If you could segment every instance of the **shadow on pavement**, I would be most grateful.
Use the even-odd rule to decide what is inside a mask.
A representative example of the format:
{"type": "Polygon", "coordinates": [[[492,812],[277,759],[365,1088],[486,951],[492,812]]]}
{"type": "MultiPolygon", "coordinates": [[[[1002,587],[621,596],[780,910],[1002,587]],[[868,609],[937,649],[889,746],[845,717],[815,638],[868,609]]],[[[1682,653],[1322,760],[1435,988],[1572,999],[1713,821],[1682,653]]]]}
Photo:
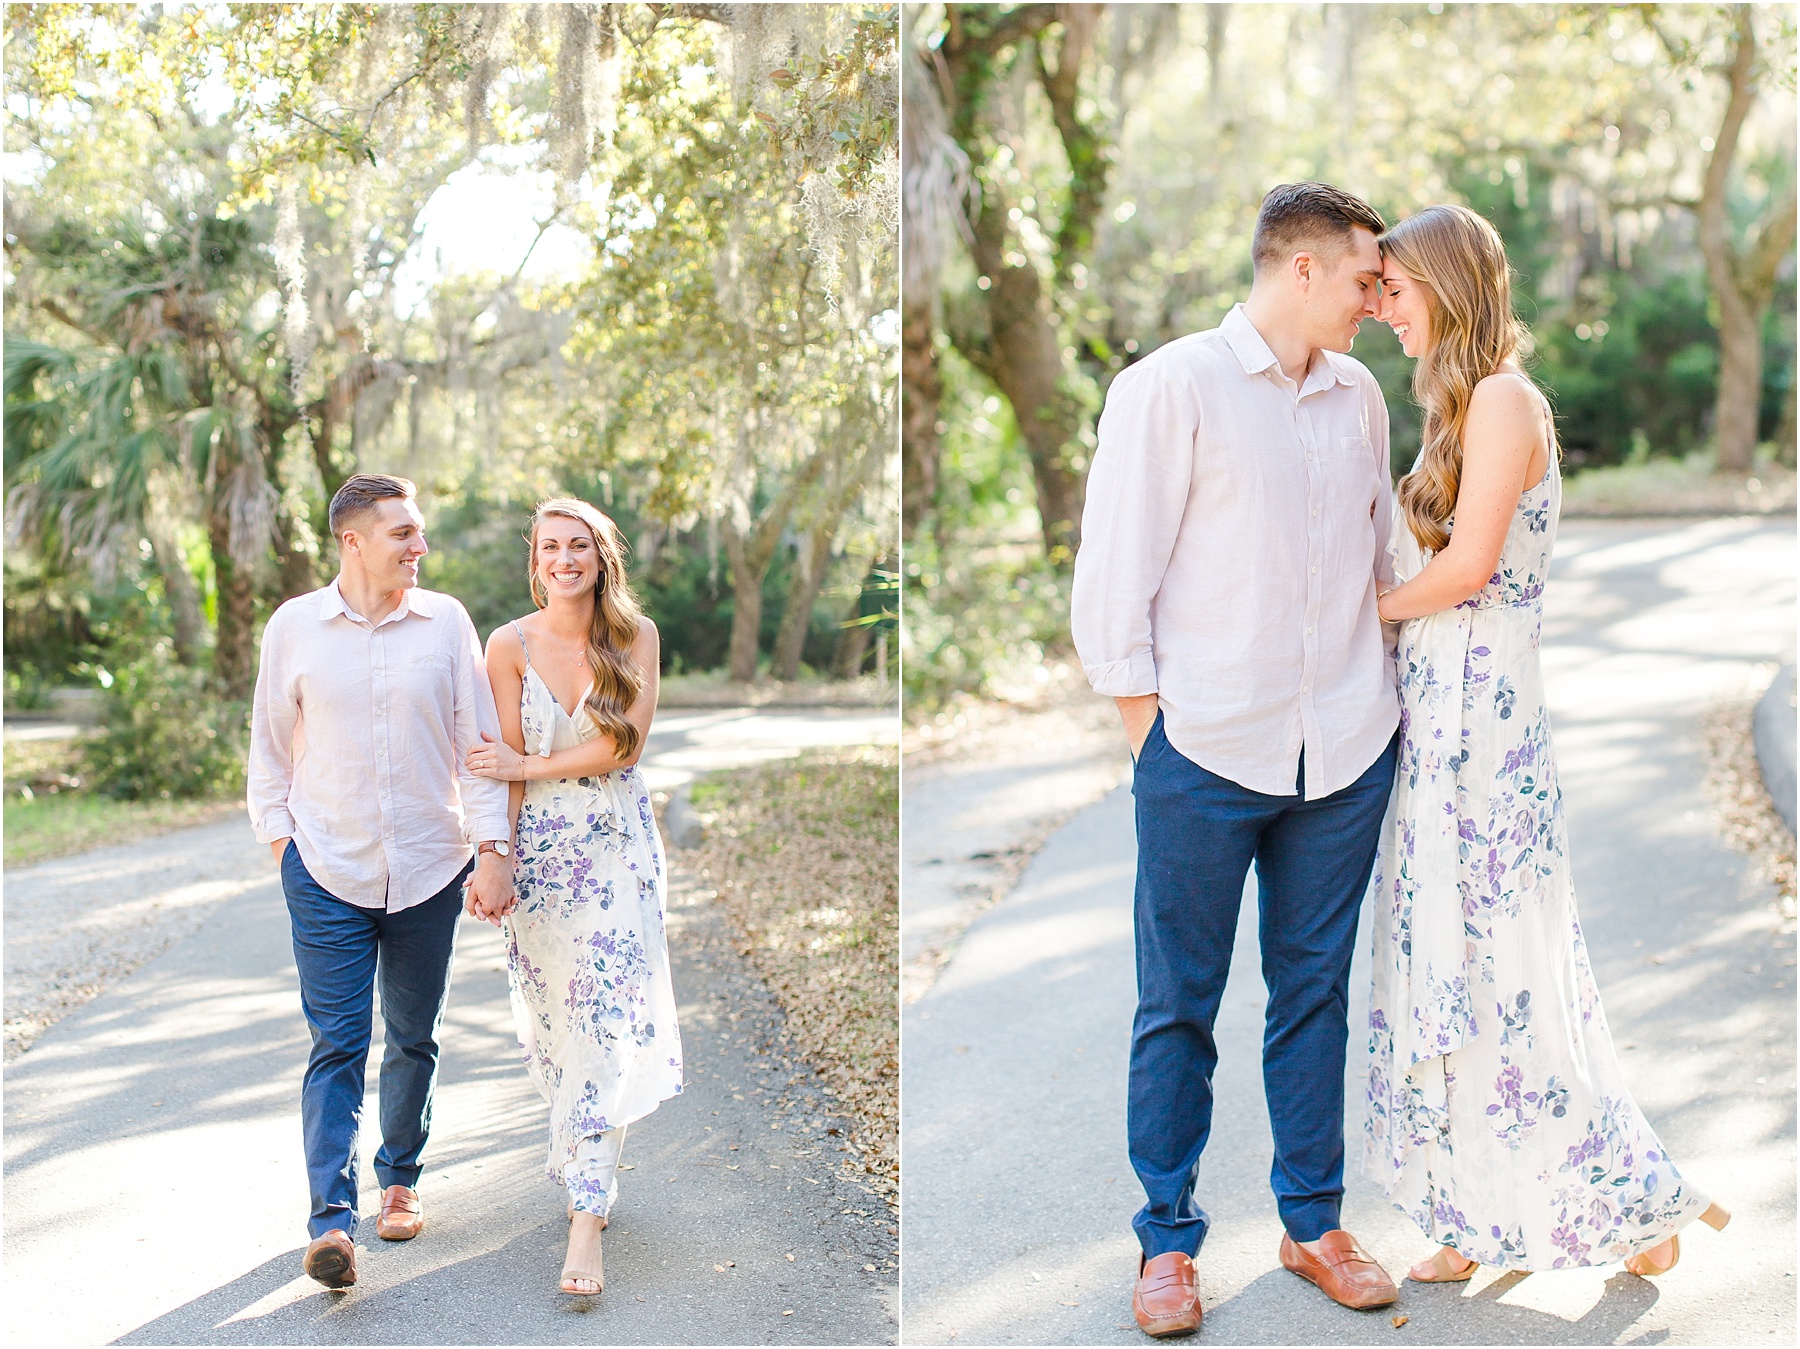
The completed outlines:
{"type": "Polygon", "coordinates": [[[1606,1280],[1603,1293],[1578,1319],[1505,1300],[1524,1291],[1535,1276],[1524,1273],[1503,1274],[1482,1285],[1479,1276],[1471,1293],[1469,1285],[1426,1286],[1402,1280],[1400,1301],[1393,1306],[1360,1312],[1336,1307],[1284,1268],[1269,1271],[1206,1311],[1202,1335],[1233,1344],[1293,1344],[1293,1313],[1288,1309],[1297,1297],[1307,1299],[1307,1319],[1317,1323],[1321,1335],[1305,1342],[1324,1344],[1391,1344],[1408,1335],[1436,1344],[1503,1345],[1593,1345],[1662,1343],[1669,1332],[1659,1329],[1629,1340],[1624,1338],[1659,1300],[1655,1284],[1620,1271],[1606,1280]],[[1396,1317],[1406,1318],[1400,1328],[1393,1325],[1396,1317]]]}

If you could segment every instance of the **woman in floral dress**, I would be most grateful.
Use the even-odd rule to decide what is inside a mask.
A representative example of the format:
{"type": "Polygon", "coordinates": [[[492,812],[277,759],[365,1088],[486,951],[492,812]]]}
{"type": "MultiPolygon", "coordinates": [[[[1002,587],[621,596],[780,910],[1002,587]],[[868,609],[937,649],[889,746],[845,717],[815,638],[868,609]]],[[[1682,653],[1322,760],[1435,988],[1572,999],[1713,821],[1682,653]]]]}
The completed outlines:
{"type": "Polygon", "coordinates": [[[1423,453],[1400,487],[1394,587],[1379,596],[1381,618],[1399,624],[1401,739],[1396,785],[1372,882],[1374,963],[1366,1161],[1371,1175],[1441,1249],[1410,1271],[1415,1281],[1462,1281],[1481,1264],[1515,1271],[1624,1263],[1638,1275],[1665,1274],[1680,1255],[1676,1232],[1697,1217],[1721,1228],[1728,1216],[1679,1171],[1632,1099],[1611,1041],[1579,926],[1539,663],[1542,605],[1561,497],[1553,421],[1546,401],[1517,363],[1526,332],[1513,315],[1505,250],[1489,222],[1459,206],[1432,206],[1383,235],[1382,318],[1419,363],[1413,389],[1425,412],[1423,453]]]}
{"type": "Polygon", "coordinates": [[[530,584],[539,611],[495,630],[486,657],[504,735],[469,752],[473,772],[512,783],[516,906],[504,916],[514,1017],[529,1071],[550,1106],[549,1176],[567,1189],[571,1227],[560,1288],[571,1295],[598,1295],[603,1285],[600,1235],[617,1192],[616,1178],[625,1128],[682,1090],[682,1061],[664,927],[664,856],[650,801],[636,766],[658,701],[658,630],[639,609],[626,580],[623,543],[613,521],[585,502],[557,498],[537,507],[531,531],[530,584]]]}

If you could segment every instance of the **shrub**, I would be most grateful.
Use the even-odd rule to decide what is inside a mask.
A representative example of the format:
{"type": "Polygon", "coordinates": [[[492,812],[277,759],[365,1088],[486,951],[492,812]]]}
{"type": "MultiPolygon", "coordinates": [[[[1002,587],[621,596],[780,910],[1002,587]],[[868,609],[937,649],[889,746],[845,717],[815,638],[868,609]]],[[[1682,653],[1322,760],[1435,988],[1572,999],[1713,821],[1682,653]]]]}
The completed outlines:
{"type": "Polygon", "coordinates": [[[95,791],[128,800],[227,796],[244,791],[249,706],[219,698],[206,672],[181,666],[175,659],[171,642],[163,636],[150,639],[117,668],[99,671],[107,690],[103,731],[85,750],[85,774],[95,791]]]}

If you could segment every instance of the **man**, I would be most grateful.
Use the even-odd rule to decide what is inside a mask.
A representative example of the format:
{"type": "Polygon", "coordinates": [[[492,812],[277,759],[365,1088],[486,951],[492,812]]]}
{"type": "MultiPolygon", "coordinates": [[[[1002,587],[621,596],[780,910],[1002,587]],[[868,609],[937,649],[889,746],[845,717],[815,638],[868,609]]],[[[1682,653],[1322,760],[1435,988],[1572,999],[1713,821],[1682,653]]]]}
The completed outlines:
{"type": "Polygon", "coordinates": [[[375,978],[379,972],[386,1045],[380,1076],[382,1146],[374,1160],[383,1191],[376,1233],[385,1240],[410,1240],[423,1226],[417,1183],[429,1128],[438,1057],[437,1031],[444,1006],[465,877],[482,917],[506,913],[513,902],[507,784],[467,774],[464,754],[500,729],[475,630],[463,607],[451,596],[418,589],[419,562],[428,549],[411,481],[361,473],[347,480],[331,500],[328,522],[340,549],[341,572],[330,586],[282,604],[265,628],[253,709],[247,802],[259,841],[268,842],[281,869],[305,1014],[314,1040],[302,1087],[303,1136],[312,1206],[306,1274],[333,1289],[356,1283],[357,1149],[375,978]]]}
{"type": "Polygon", "coordinates": [[[1271,1181],[1284,1227],[1281,1262],[1348,1307],[1384,1306],[1398,1297],[1390,1277],[1340,1228],[1347,986],[1358,916],[1392,782],[1398,706],[1391,664],[1375,605],[1389,568],[1386,549],[1391,509],[1387,415],[1375,378],[1345,352],[1378,301],[1382,219],[1366,204],[1326,184],[1277,186],[1258,212],[1252,293],[1215,328],[1165,345],[1115,378],[1100,423],[1073,586],[1072,633],[1092,687],[1116,698],[1134,758],[1138,860],[1135,911],[1139,997],[1129,1066],[1129,1153],[1148,1200],[1133,1222],[1143,1251],[1133,1310],[1142,1329],[1158,1338],[1194,1332],[1202,1316],[1193,1262],[1209,1227],[1194,1185],[1211,1124],[1214,1033],[1248,867],[1257,867],[1263,971],[1269,990],[1262,1063],[1275,1152],[1271,1181]]]}

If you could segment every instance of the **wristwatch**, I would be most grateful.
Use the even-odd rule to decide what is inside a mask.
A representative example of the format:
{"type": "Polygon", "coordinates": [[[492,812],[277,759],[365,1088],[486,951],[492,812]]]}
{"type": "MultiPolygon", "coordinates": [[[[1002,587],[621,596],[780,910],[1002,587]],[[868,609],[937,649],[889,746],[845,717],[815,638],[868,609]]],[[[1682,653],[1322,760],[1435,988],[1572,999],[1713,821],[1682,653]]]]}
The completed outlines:
{"type": "Polygon", "coordinates": [[[512,850],[510,843],[504,840],[482,841],[478,846],[478,853],[487,853],[491,852],[505,858],[511,856],[512,850]]]}

